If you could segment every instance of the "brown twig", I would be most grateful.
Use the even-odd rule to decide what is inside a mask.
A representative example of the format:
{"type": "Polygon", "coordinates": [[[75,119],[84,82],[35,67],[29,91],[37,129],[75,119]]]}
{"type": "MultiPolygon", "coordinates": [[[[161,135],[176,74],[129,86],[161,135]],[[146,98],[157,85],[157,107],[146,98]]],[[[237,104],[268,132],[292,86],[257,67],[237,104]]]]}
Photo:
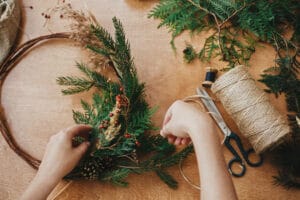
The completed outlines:
{"type": "Polygon", "coordinates": [[[211,12],[205,8],[204,8],[199,4],[197,4],[191,0],[186,0],[196,7],[205,12],[208,14],[212,15],[214,19],[216,24],[218,25],[216,26],[219,26],[219,22],[215,14],[211,12]]]}
{"type": "Polygon", "coordinates": [[[41,42],[51,39],[58,39],[69,38],[70,34],[68,33],[53,33],[55,34],[51,34],[38,37],[30,40],[24,43],[17,48],[7,56],[3,63],[0,67],[0,80],[2,80],[9,71],[13,68],[15,63],[32,47],[41,42]]]}
{"type": "Polygon", "coordinates": [[[247,4],[244,2],[244,5],[242,6],[237,10],[236,10],[227,18],[221,23],[219,24],[220,28],[225,24],[232,18],[235,16],[241,11],[248,6],[252,4],[253,4],[255,3],[247,4]]]}
{"type": "MultiPolygon", "coordinates": [[[[55,34],[51,34],[38,37],[30,40],[22,44],[8,55],[0,67],[0,81],[1,85],[2,85],[5,78],[8,74],[11,69],[16,66],[16,62],[20,60],[25,53],[29,52],[32,48],[38,44],[47,40],[54,39],[68,39],[70,35],[69,33],[53,33],[55,34]]],[[[6,141],[11,149],[30,165],[32,167],[37,170],[39,166],[41,161],[36,158],[35,158],[25,151],[16,141],[9,129],[9,127],[7,123],[6,124],[6,119],[1,101],[0,102],[1,109],[0,116],[0,131],[6,141]]]]}

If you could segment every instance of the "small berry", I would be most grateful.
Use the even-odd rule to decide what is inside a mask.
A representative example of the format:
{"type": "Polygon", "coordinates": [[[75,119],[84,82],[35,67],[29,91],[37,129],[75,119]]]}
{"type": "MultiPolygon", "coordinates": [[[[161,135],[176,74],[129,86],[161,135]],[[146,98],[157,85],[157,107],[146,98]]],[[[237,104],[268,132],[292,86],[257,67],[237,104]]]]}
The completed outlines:
{"type": "Polygon", "coordinates": [[[113,117],[114,115],[115,114],[111,113],[110,112],[109,117],[113,117]]]}
{"type": "Polygon", "coordinates": [[[132,136],[128,133],[127,133],[123,136],[126,138],[130,138],[132,136]]]}
{"type": "Polygon", "coordinates": [[[121,91],[119,92],[121,92],[125,91],[124,90],[123,86],[122,88],[121,86],[119,90],[121,91]]]}
{"type": "Polygon", "coordinates": [[[138,146],[140,146],[141,145],[139,141],[137,141],[134,143],[138,146]]]}
{"type": "Polygon", "coordinates": [[[119,102],[121,101],[121,96],[119,95],[116,96],[116,101],[119,102]]]}

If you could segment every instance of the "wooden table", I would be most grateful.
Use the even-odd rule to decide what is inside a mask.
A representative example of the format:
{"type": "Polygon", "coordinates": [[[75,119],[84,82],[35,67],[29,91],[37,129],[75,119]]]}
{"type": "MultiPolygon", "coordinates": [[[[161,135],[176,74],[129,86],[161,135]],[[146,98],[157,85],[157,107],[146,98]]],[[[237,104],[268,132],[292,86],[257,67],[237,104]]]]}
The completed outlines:
{"type": "MultiPolygon", "coordinates": [[[[61,96],[60,88],[55,81],[56,77],[64,75],[78,75],[79,73],[74,66],[75,62],[88,60],[83,51],[69,42],[58,40],[45,43],[33,49],[11,72],[3,85],[1,98],[9,125],[17,141],[31,154],[41,159],[49,137],[64,128],[73,124],[71,109],[80,108],[80,99],[90,99],[92,92],[71,96],[61,96]]],[[[156,1],[120,0],[91,0],[87,1],[73,0],[72,4],[75,9],[89,9],[97,18],[102,25],[111,31],[113,31],[111,18],[116,15],[122,21],[129,39],[140,79],[146,83],[147,99],[151,105],[159,105],[159,109],[153,118],[156,125],[160,126],[165,111],[173,101],[195,93],[195,88],[204,80],[206,63],[195,62],[188,65],[183,62],[181,51],[184,47],[186,41],[192,42],[197,48],[203,45],[206,34],[202,34],[191,39],[187,32],[176,40],[177,54],[169,46],[170,35],[166,29],[156,29],[159,21],[147,18],[147,13],[155,5],[156,1]]],[[[186,199],[198,199],[200,192],[187,184],[181,176],[177,167],[173,167],[170,171],[179,182],[179,188],[175,190],[170,189],[152,173],[140,175],[131,175],[128,179],[130,183],[129,188],[123,188],[101,183],[83,181],[71,183],[56,199],[155,199],[186,199]]],[[[240,199],[300,199],[300,190],[286,190],[279,186],[274,186],[272,176],[276,174],[276,170],[267,159],[261,168],[249,168],[244,178],[233,178],[238,195],[240,199]]],[[[18,199],[34,176],[36,171],[31,168],[11,150],[1,136],[0,145],[0,199],[18,199]]],[[[51,32],[67,30],[59,16],[52,17],[47,26],[43,26],[45,21],[41,14],[56,5],[57,1],[43,0],[45,1],[23,0],[23,27],[22,41],[51,32]]],[[[259,78],[259,74],[266,68],[273,65],[274,51],[269,45],[257,49],[250,62],[250,70],[255,78],[259,78]]],[[[184,171],[195,183],[199,183],[196,161],[193,154],[184,165],[184,171]]],[[[273,104],[285,115],[286,110],[283,98],[276,99],[270,95],[273,104]]],[[[224,115],[229,125],[234,131],[238,131],[232,120],[222,109],[224,115]]],[[[220,69],[226,65],[216,59],[210,64],[220,69]]],[[[62,181],[53,193],[52,198],[67,183],[62,181]]],[[[231,159],[231,155],[224,147],[224,154],[227,160],[231,159]]]]}

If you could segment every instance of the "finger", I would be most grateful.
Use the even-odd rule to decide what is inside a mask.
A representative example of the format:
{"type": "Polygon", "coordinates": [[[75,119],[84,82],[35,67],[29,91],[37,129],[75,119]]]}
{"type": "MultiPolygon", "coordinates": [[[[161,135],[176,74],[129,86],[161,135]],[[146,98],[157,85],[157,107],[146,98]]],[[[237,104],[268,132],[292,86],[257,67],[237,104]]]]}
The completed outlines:
{"type": "Polygon", "coordinates": [[[160,134],[162,137],[167,137],[169,134],[164,131],[166,130],[161,129],[160,134]]]}
{"type": "Polygon", "coordinates": [[[172,117],[172,113],[169,113],[169,114],[165,116],[163,123],[163,127],[164,126],[170,121],[172,117]]]}
{"type": "Polygon", "coordinates": [[[191,142],[191,138],[187,138],[186,144],[190,144],[191,142]]]}
{"type": "Polygon", "coordinates": [[[180,145],[184,145],[186,140],[186,138],[183,138],[181,141],[180,145]]]}
{"type": "Polygon", "coordinates": [[[182,138],[177,137],[174,143],[176,145],[180,145],[181,143],[182,138]]]}
{"type": "Polygon", "coordinates": [[[172,135],[169,135],[168,138],[168,142],[172,144],[173,144],[176,139],[176,137],[172,135]]]}
{"type": "Polygon", "coordinates": [[[172,129],[174,129],[173,126],[174,128],[173,123],[172,121],[171,121],[167,123],[163,128],[160,133],[163,137],[167,137],[167,136],[172,134],[173,133],[177,131],[172,129]]]}
{"type": "Polygon", "coordinates": [[[78,146],[75,148],[75,151],[81,156],[83,156],[87,150],[90,145],[90,143],[88,142],[84,142],[82,143],[78,146]]]}
{"type": "Polygon", "coordinates": [[[92,130],[92,126],[91,128],[90,126],[81,124],[82,125],[75,125],[71,127],[66,130],[66,135],[67,133],[68,138],[73,138],[74,136],[83,135],[81,136],[85,136],[92,130]]]}
{"type": "Polygon", "coordinates": [[[164,137],[168,137],[169,136],[173,134],[168,130],[169,129],[164,128],[160,131],[160,135],[164,137]]]}
{"type": "Polygon", "coordinates": [[[164,126],[171,120],[172,114],[172,110],[171,112],[172,108],[170,107],[167,111],[164,118],[163,125],[164,126]]]}
{"type": "Polygon", "coordinates": [[[185,145],[189,143],[190,142],[190,138],[183,138],[181,142],[182,145],[185,145]]]}

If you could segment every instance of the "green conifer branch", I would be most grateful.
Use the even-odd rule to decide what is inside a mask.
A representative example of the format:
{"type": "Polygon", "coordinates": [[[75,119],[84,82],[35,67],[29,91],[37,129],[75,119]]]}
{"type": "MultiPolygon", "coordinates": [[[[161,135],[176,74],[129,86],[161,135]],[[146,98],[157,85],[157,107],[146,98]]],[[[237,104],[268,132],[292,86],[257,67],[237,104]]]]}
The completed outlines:
{"type": "Polygon", "coordinates": [[[171,175],[166,172],[162,170],[157,170],[156,173],[161,180],[165,182],[168,186],[174,189],[177,189],[178,187],[178,183],[171,175]]]}
{"type": "Polygon", "coordinates": [[[77,68],[86,76],[83,78],[74,77],[70,76],[57,78],[57,83],[68,88],[61,91],[66,94],[72,94],[88,90],[93,86],[102,91],[94,93],[91,105],[82,99],[82,111],[73,111],[73,117],[75,122],[91,125],[93,129],[90,134],[89,139],[92,145],[88,153],[85,157],[79,164],[66,178],[78,178],[97,179],[101,181],[107,181],[120,186],[127,186],[128,182],[124,180],[131,173],[141,173],[150,171],[154,171],[161,179],[173,189],[177,187],[177,183],[172,176],[165,171],[164,169],[177,164],[193,151],[190,146],[181,151],[176,153],[173,145],[159,135],[152,136],[147,132],[155,129],[151,121],[151,117],[156,109],[151,109],[145,99],[145,88],[144,83],[139,82],[133,60],[131,55],[129,42],[127,40],[121,22],[117,19],[113,17],[113,22],[115,29],[115,35],[114,39],[102,26],[91,26],[91,31],[99,41],[94,43],[98,45],[89,45],[87,48],[108,59],[119,80],[118,82],[112,82],[106,77],[95,70],[81,63],[77,63],[77,68]]]}

